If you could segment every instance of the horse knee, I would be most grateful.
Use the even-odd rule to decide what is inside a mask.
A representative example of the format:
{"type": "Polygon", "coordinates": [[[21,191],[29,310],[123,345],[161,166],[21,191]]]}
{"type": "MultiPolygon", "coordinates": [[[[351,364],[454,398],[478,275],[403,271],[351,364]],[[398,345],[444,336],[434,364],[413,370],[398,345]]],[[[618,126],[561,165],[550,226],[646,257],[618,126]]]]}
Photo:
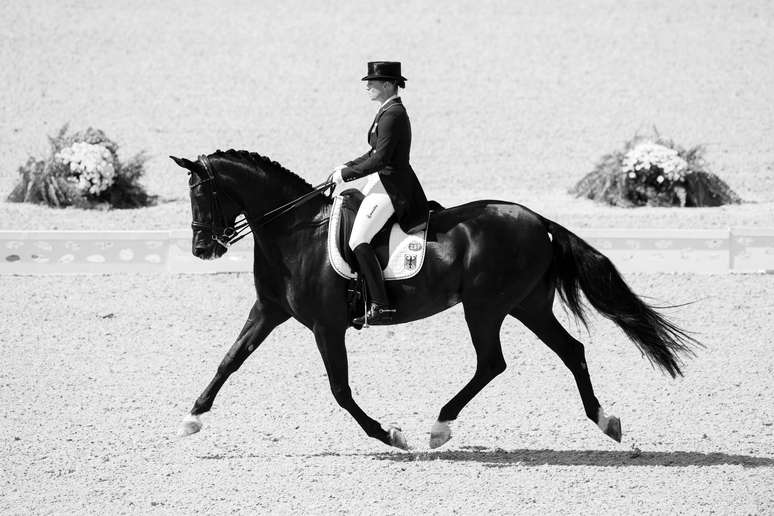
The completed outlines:
{"type": "Polygon", "coordinates": [[[586,369],[585,352],[585,348],[582,343],[574,339],[569,339],[561,349],[555,350],[567,367],[572,370],[580,364],[582,369],[586,369]]]}
{"type": "Polygon", "coordinates": [[[217,373],[223,375],[227,376],[237,371],[256,346],[251,346],[247,347],[243,342],[239,349],[231,349],[223,358],[217,369],[217,373]]]}
{"type": "Polygon", "coordinates": [[[498,361],[492,364],[491,373],[492,371],[493,376],[496,376],[503,373],[506,369],[507,365],[504,359],[501,357],[498,361]]]}
{"type": "Polygon", "coordinates": [[[340,407],[345,408],[349,405],[352,400],[351,389],[347,386],[331,385],[331,390],[334,397],[336,401],[340,407]]]}
{"type": "Polygon", "coordinates": [[[235,364],[233,358],[227,356],[219,365],[216,371],[217,375],[222,376],[229,376],[237,370],[239,366],[235,364]]]}

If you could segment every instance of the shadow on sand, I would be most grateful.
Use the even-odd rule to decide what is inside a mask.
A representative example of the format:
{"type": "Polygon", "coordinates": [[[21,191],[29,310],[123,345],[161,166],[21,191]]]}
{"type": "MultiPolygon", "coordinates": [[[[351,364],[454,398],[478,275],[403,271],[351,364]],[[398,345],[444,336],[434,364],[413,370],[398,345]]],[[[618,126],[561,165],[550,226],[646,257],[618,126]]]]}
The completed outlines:
{"type": "MultiPolygon", "coordinates": [[[[421,462],[438,461],[479,463],[486,467],[501,468],[516,466],[588,466],[611,467],[653,466],[672,467],[705,466],[740,466],[747,468],[774,467],[774,458],[732,454],[718,452],[708,453],[684,451],[663,452],[659,451],[632,451],[524,449],[507,450],[486,448],[482,446],[465,446],[458,450],[438,451],[393,451],[374,453],[357,453],[325,452],[299,455],[304,458],[348,457],[397,462],[421,462]]],[[[199,459],[218,460],[231,459],[266,458],[266,454],[212,454],[198,456],[199,459]]]]}
{"type": "Polygon", "coordinates": [[[644,451],[637,455],[630,451],[572,450],[541,450],[527,449],[507,450],[497,449],[493,450],[480,447],[467,447],[460,450],[429,452],[418,452],[396,453],[391,452],[368,454],[375,459],[399,462],[430,461],[475,462],[488,467],[533,466],[551,465],[560,466],[595,466],[618,467],[641,466],[659,466],[674,467],[735,465],[747,468],[764,467],[774,467],[774,458],[718,453],[707,453],[680,451],[666,452],[652,452],[644,451]]]}

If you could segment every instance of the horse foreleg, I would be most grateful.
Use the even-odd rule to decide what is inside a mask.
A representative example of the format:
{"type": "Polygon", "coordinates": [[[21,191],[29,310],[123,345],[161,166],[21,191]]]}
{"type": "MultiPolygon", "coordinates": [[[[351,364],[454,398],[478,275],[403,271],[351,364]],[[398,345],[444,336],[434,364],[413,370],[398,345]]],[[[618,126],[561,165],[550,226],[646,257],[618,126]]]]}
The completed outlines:
{"type": "Polygon", "coordinates": [[[236,371],[248,357],[278,325],[286,321],[289,317],[285,313],[256,301],[238,337],[222,360],[212,380],[195,402],[191,411],[185,418],[177,434],[182,437],[198,432],[202,426],[199,415],[210,410],[217,394],[230,375],[236,371]]]}
{"type": "Polygon", "coordinates": [[[348,362],[343,329],[333,329],[316,326],[314,330],[315,339],[326,369],[332,393],[337,403],[348,412],[358,423],[368,436],[379,440],[388,445],[397,447],[406,450],[408,446],[400,428],[391,426],[386,429],[378,422],[366,414],[353,399],[348,379],[348,362]]]}
{"type": "Polygon", "coordinates": [[[489,382],[506,369],[506,365],[502,352],[499,335],[500,329],[504,316],[493,315],[491,308],[475,309],[465,306],[465,316],[470,332],[476,353],[477,365],[473,378],[441,409],[437,420],[431,429],[430,448],[436,448],[448,442],[451,438],[450,422],[456,419],[461,411],[489,382]]]}
{"type": "Polygon", "coordinates": [[[571,336],[556,319],[552,312],[548,312],[537,316],[532,316],[513,313],[517,317],[549,347],[556,353],[573,375],[580,394],[586,415],[592,421],[607,435],[616,441],[621,442],[622,434],[620,419],[614,416],[606,415],[594,393],[587,366],[583,344],[571,336]]]}

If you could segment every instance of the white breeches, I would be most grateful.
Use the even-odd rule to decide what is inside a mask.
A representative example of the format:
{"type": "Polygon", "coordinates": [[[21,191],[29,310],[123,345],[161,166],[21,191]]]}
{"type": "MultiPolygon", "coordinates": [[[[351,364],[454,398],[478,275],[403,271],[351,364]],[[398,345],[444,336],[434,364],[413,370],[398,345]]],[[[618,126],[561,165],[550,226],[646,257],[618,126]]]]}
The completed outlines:
{"type": "Polygon", "coordinates": [[[353,250],[362,243],[370,243],[372,239],[394,213],[394,207],[379,178],[378,173],[371,175],[363,189],[365,196],[356,215],[349,241],[349,247],[353,250]]]}

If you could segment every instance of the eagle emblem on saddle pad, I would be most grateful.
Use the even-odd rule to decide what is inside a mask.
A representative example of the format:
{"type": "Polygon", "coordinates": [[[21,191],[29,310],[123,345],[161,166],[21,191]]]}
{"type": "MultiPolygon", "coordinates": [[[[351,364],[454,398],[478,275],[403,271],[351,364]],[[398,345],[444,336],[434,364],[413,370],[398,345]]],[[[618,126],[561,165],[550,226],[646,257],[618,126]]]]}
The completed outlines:
{"type": "MultiPolygon", "coordinates": [[[[385,280],[403,280],[415,276],[421,269],[424,260],[426,247],[427,224],[422,231],[410,234],[405,234],[397,223],[391,223],[389,230],[389,243],[386,262],[382,262],[385,280]]],[[[342,247],[348,243],[340,241],[340,235],[344,218],[342,216],[345,195],[335,197],[330,213],[328,231],[328,257],[332,267],[340,276],[350,279],[355,278],[356,274],[343,257],[342,247]]]]}

